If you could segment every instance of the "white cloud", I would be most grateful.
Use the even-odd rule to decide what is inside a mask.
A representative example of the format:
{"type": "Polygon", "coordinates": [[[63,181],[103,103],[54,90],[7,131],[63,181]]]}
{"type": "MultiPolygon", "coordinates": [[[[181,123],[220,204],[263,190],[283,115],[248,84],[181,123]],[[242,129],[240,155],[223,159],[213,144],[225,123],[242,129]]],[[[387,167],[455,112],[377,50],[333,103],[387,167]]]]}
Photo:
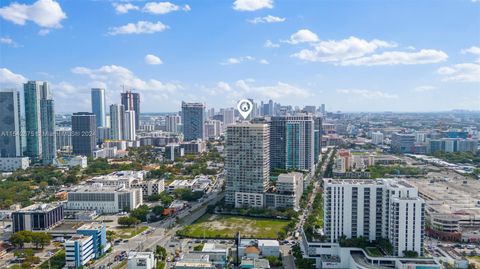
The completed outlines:
{"type": "Polygon", "coordinates": [[[480,82],[480,64],[470,63],[460,63],[462,64],[457,64],[447,67],[442,67],[437,70],[437,73],[443,76],[443,81],[447,81],[470,82],[480,82]]]}
{"type": "Polygon", "coordinates": [[[423,49],[416,52],[390,51],[384,52],[380,54],[375,54],[370,56],[351,59],[345,60],[340,63],[342,65],[363,65],[367,66],[384,65],[395,65],[402,64],[406,65],[419,64],[425,64],[438,63],[447,60],[448,56],[445,52],[439,50],[427,49],[423,49]]]}
{"type": "Polygon", "coordinates": [[[139,10],[143,12],[152,14],[161,15],[176,11],[182,10],[187,12],[191,10],[190,5],[186,4],[182,7],[181,7],[170,2],[148,2],[141,8],[130,3],[121,4],[117,3],[113,3],[113,6],[118,14],[125,14],[132,10],[139,10]]]}
{"type": "Polygon", "coordinates": [[[77,93],[77,87],[76,87],[69,83],[64,81],[61,81],[63,82],[51,84],[52,91],[56,97],[58,96],[62,98],[66,98],[69,97],[69,96],[77,93]]]}
{"type": "Polygon", "coordinates": [[[243,91],[242,95],[247,95],[252,94],[257,96],[270,98],[277,99],[287,97],[307,97],[311,95],[307,90],[299,88],[290,84],[279,81],[274,85],[260,86],[256,86],[252,85],[246,80],[238,80],[235,84],[238,89],[239,90],[243,91]]]}
{"type": "Polygon", "coordinates": [[[169,28],[168,27],[168,26],[160,22],[159,21],[155,23],[146,21],[139,21],[135,23],[129,23],[125,25],[117,27],[112,27],[109,32],[108,34],[110,35],[129,34],[150,34],[158,32],[161,32],[169,28]]]}
{"type": "Polygon", "coordinates": [[[366,99],[393,99],[398,98],[398,95],[376,90],[356,89],[337,89],[336,92],[339,93],[348,95],[352,95],[358,97],[359,97],[366,99]]]}
{"type": "Polygon", "coordinates": [[[158,57],[152,54],[147,54],[149,55],[146,55],[144,59],[145,61],[145,63],[152,65],[156,65],[163,64],[163,61],[158,57]]]}
{"type": "Polygon", "coordinates": [[[298,31],[290,36],[290,39],[285,42],[292,44],[296,44],[308,42],[315,42],[319,41],[317,34],[307,29],[302,29],[298,31]]]}
{"type": "Polygon", "coordinates": [[[125,14],[129,12],[131,10],[137,10],[141,9],[139,7],[134,5],[130,3],[121,4],[117,3],[113,3],[113,6],[118,14],[125,14]]]}
{"type": "Polygon", "coordinates": [[[6,68],[0,68],[0,85],[3,87],[7,87],[20,88],[22,83],[25,83],[28,79],[19,74],[14,73],[8,69],[6,68]]]}
{"type": "Polygon", "coordinates": [[[46,36],[46,35],[50,34],[51,30],[50,32],[50,29],[43,29],[39,30],[38,34],[42,36],[46,36]]]}
{"type": "Polygon", "coordinates": [[[270,40],[267,40],[264,45],[265,48],[276,48],[280,47],[280,45],[276,43],[274,43],[270,40]]]}
{"type": "Polygon", "coordinates": [[[469,53],[475,55],[477,58],[476,62],[479,62],[480,64],[480,47],[477,47],[473,46],[467,49],[462,50],[461,52],[464,54],[469,53]]]}
{"type": "Polygon", "coordinates": [[[449,66],[445,66],[437,69],[437,73],[443,77],[443,81],[471,82],[480,82],[480,47],[472,46],[471,48],[465,49],[461,51],[462,54],[466,54],[468,53],[474,55],[476,58],[476,63],[462,63],[456,64],[449,66]]]}
{"type": "Polygon", "coordinates": [[[424,85],[416,87],[413,90],[416,92],[429,92],[437,90],[437,87],[429,85],[424,85]]]}
{"type": "Polygon", "coordinates": [[[220,63],[222,65],[230,65],[239,64],[243,62],[250,61],[254,61],[255,59],[254,57],[250,56],[241,56],[243,57],[239,57],[233,58],[235,57],[229,58],[225,61],[220,63]]]}
{"type": "Polygon", "coordinates": [[[253,19],[247,21],[253,24],[266,23],[278,23],[286,21],[286,18],[283,18],[270,15],[266,15],[268,16],[261,17],[257,17],[253,19]]]}
{"type": "Polygon", "coordinates": [[[273,0],[235,0],[233,4],[233,9],[240,11],[253,11],[266,8],[270,9],[273,8],[273,0]]]}
{"type": "Polygon", "coordinates": [[[312,45],[314,49],[304,49],[292,55],[292,56],[304,61],[319,62],[337,62],[359,57],[369,54],[380,48],[388,48],[397,46],[393,43],[375,39],[370,41],[351,36],[349,38],[337,41],[335,40],[321,41],[312,45]]]}
{"type": "Polygon", "coordinates": [[[148,4],[147,2],[143,8],[143,11],[148,13],[155,14],[166,14],[175,11],[179,11],[180,7],[172,3],[168,2],[149,2],[148,4]]]}
{"type": "Polygon", "coordinates": [[[1,37],[0,39],[0,43],[3,44],[7,45],[14,48],[21,47],[21,45],[20,45],[12,39],[9,37],[1,37]]]}
{"type": "Polygon", "coordinates": [[[225,92],[227,91],[231,91],[231,87],[230,86],[227,82],[219,81],[217,84],[217,88],[225,92]]]}
{"type": "Polygon", "coordinates": [[[61,28],[61,21],[67,18],[60,5],[56,1],[50,0],[39,0],[31,5],[24,4],[20,4],[15,2],[11,4],[0,9],[0,16],[4,19],[12,22],[19,25],[24,25],[28,20],[32,21],[38,25],[45,28],[61,28]]]}
{"type": "Polygon", "coordinates": [[[216,83],[215,87],[205,89],[206,92],[210,95],[218,95],[230,93],[232,90],[232,88],[229,83],[222,81],[220,81],[216,83]]]}
{"type": "Polygon", "coordinates": [[[259,63],[264,64],[269,64],[269,62],[265,59],[261,59],[259,62],[259,63]]]}
{"type": "Polygon", "coordinates": [[[172,93],[183,87],[177,83],[164,83],[155,79],[143,80],[138,77],[131,71],[125,67],[114,65],[106,65],[96,69],[92,69],[84,67],[76,67],[71,70],[74,74],[86,75],[92,80],[96,82],[103,82],[111,88],[119,89],[124,84],[126,87],[144,91],[158,91],[172,93]]]}

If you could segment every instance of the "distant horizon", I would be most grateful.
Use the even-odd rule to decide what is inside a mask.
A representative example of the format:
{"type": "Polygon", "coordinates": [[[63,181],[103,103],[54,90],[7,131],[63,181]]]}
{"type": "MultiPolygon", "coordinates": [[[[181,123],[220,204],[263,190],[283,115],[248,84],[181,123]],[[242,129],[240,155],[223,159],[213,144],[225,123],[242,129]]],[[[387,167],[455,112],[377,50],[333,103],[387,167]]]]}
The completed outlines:
{"type": "MultiPolygon", "coordinates": [[[[480,113],[480,109],[476,110],[454,109],[450,110],[440,111],[345,111],[339,110],[331,111],[327,110],[327,113],[355,113],[353,114],[362,113],[371,113],[375,114],[388,113],[403,113],[407,114],[412,113],[465,113],[463,112],[470,113],[480,113]]],[[[177,110],[179,111],[173,111],[151,112],[141,112],[140,115],[145,114],[145,115],[150,114],[168,114],[177,113],[181,111],[181,109],[177,110]]],[[[60,112],[54,113],[57,115],[66,115],[75,113],[78,111],[73,112],[60,112]]],[[[219,112],[219,109],[228,108],[226,107],[216,108],[215,106],[215,112],[219,112]]],[[[91,112],[89,111],[79,111],[77,112],[91,112]]]]}
{"type": "Polygon", "coordinates": [[[182,100],[194,100],[215,107],[231,107],[236,101],[247,96],[257,100],[273,99],[280,103],[302,106],[309,103],[324,103],[336,111],[442,111],[456,109],[479,110],[480,103],[480,1],[472,0],[379,1],[331,0],[306,1],[274,0],[245,0],[203,1],[177,0],[173,2],[134,1],[3,0],[0,5],[0,20],[2,27],[0,35],[0,89],[9,88],[22,89],[22,83],[28,80],[49,81],[56,103],[55,111],[90,111],[90,88],[106,88],[107,105],[120,102],[120,93],[127,88],[141,93],[141,111],[177,110],[182,100]],[[98,20],[85,20],[86,14],[88,18],[102,18],[98,20]]]}

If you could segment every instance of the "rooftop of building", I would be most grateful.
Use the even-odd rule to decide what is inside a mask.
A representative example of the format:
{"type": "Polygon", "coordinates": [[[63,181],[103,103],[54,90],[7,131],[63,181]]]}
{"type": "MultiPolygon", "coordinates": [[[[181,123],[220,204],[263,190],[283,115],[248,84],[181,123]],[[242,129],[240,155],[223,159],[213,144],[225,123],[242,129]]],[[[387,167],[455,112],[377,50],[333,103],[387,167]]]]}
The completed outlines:
{"type": "Polygon", "coordinates": [[[128,260],[129,259],[143,259],[154,258],[154,256],[153,252],[129,252],[128,260]]]}
{"type": "Polygon", "coordinates": [[[329,184],[348,185],[383,185],[383,181],[382,180],[374,179],[335,179],[327,178],[329,179],[325,179],[325,183],[329,184]]]}
{"type": "Polygon", "coordinates": [[[44,203],[40,204],[34,204],[21,209],[16,212],[47,212],[51,210],[55,209],[63,205],[59,204],[61,203],[51,203],[47,204],[44,203]]]}
{"type": "Polygon", "coordinates": [[[100,183],[94,183],[94,184],[86,186],[80,186],[75,188],[68,191],[70,193],[86,193],[107,192],[130,192],[135,190],[131,188],[127,189],[122,185],[123,186],[104,186],[100,183]]]}
{"type": "Polygon", "coordinates": [[[249,246],[245,248],[245,253],[248,254],[259,254],[260,252],[260,250],[255,246],[249,246]]]}
{"type": "Polygon", "coordinates": [[[228,250],[228,248],[224,246],[215,244],[216,243],[205,243],[203,247],[202,252],[227,252],[228,250]]]}
{"type": "Polygon", "coordinates": [[[210,257],[208,254],[198,253],[199,252],[195,253],[190,252],[188,253],[184,253],[181,258],[181,261],[200,262],[208,262],[210,257]]]}
{"type": "Polygon", "coordinates": [[[264,259],[255,259],[243,258],[241,262],[241,267],[249,266],[246,268],[270,268],[270,266],[268,260],[264,259]]]}
{"type": "Polygon", "coordinates": [[[90,223],[86,223],[79,227],[78,230],[96,230],[100,229],[105,226],[105,224],[98,222],[92,222],[90,223]]]}
{"type": "Polygon", "coordinates": [[[475,217],[473,216],[480,217],[480,205],[478,201],[480,201],[480,181],[471,179],[465,180],[455,180],[435,179],[426,177],[426,178],[417,179],[414,181],[410,181],[410,184],[418,188],[420,194],[426,201],[426,209],[427,213],[442,216],[452,215],[456,218],[475,217]]]}
{"type": "Polygon", "coordinates": [[[182,261],[179,261],[175,262],[175,267],[180,267],[197,268],[202,268],[200,269],[206,268],[210,268],[213,266],[212,263],[208,262],[200,262],[182,261]]]}
{"type": "Polygon", "coordinates": [[[291,172],[287,174],[281,174],[278,176],[277,183],[293,183],[293,182],[296,177],[298,179],[303,178],[303,174],[299,172],[291,172]]]}
{"type": "Polygon", "coordinates": [[[241,121],[243,122],[239,122],[232,124],[228,125],[227,127],[228,129],[233,128],[246,128],[248,127],[263,128],[269,125],[261,123],[252,123],[245,121],[241,121]]]}
{"type": "Polygon", "coordinates": [[[66,240],[65,244],[76,242],[74,241],[79,241],[84,242],[92,239],[92,237],[91,236],[75,234],[76,235],[73,235],[70,239],[66,240]]]}
{"type": "Polygon", "coordinates": [[[144,171],[133,171],[129,170],[127,171],[118,171],[105,175],[93,177],[92,180],[109,180],[128,179],[143,179],[146,172],[144,171]]]}
{"type": "Polygon", "coordinates": [[[258,245],[260,246],[275,247],[279,247],[279,242],[276,240],[258,240],[258,245]]]}

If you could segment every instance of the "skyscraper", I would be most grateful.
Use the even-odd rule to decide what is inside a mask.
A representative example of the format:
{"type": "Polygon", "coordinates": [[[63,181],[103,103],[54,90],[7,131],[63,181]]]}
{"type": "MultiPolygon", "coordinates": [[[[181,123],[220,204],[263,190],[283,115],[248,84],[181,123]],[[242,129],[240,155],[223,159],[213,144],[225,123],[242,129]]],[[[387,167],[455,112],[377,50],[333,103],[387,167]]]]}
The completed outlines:
{"type": "Polygon", "coordinates": [[[55,125],[54,104],[53,97],[51,93],[47,82],[35,81],[29,81],[24,84],[24,97],[25,109],[27,145],[26,150],[26,155],[31,158],[33,162],[37,162],[42,159],[43,163],[46,164],[52,163],[56,155],[55,136],[55,125]]]}
{"type": "Polygon", "coordinates": [[[105,89],[101,88],[92,88],[91,91],[91,99],[92,111],[96,116],[96,126],[99,127],[106,127],[106,121],[105,123],[106,117],[105,96],[105,89]]]}
{"type": "Polygon", "coordinates": [[[224,126],[226,126],[234,123],[235,121],[235,110],[232,108],[227,108],[223,110],[223,120],[224,126]]]}
{"type": "Polygon", "coordinates": [[[178,115],[168,115],[165,117],[166,127],[166,131],[169,132],[174,132],[174,133],[178,132],[178,126],[181,122],[181,117],[178,115]]]}
{"type": "Polygon", "coordinates": [[[226,189],[225,203],[239,207],[245,206],[258,207],[264,207],[264,196],[268,183],[270,174],[269,169],[270,164],[269,139],[269,126],[266,124],[256,124],[242,123],[227,126],[226,141],[226,158],[225,167],[226,189]]]}
{"type": "Polygon", "coordinates": [[[40,102],[41,106],[42,142],[42,162],[47,165],[52,164],[56,156],[56,141],[55,118],[54,101],[48,89],[42,98],[40,102]]]}
{"type": "Polygon", "coordinates": [[[322,124],[323,120],[322,117],[317,117],[319,116],[315,117],[314,118],[314,162],[316,163],[319,161],[321,153],[322,143],[322,124]]]}
{"type": "Polygon", "coordinates": [[[382,238],[388,239],[393,247],[393,256],[403,256],[405,251],[416,251],[421,257],[423,253],[423,246],[425,223],[424,212],[425,201],[419,197],[417,189],[404,181],[398,181],[391,179],[324,179],[324,187],[324,217],[325,221],[324,228],[325,236],[329,242],[337,242],[343,235],[347,238],[355,238],[362,237],[370,241],[378,240],[382,238]]]}
{"type": "Polygon", "coordinates": [[[204,139],[205,106],[201,103],[190,103],[182,102],[182,121],[184,133],[184,140],[189,141],[199,139],[204,139]]]}
{"type": "Polygon", "coordinates": [[[95,150],[96,144],[96,118],[95,114],[87,112],[79,112],[73,114],[72,119],[72,140],[73,154],[91,157],[90,156],[94,155],[91,153],[95,150]]]}
{"type": "Polygon", "coordinates": [[[270,155],[271,169],[297,169],[306,171],[310,171],[314,167],[315,153],[314,121],[312,115],[298,115],[296,116],[276,116],[271,118],[270,135],[270,155]]]}
{"type": "Polygon", "coordinates": [[[124,106],[120,104],[112,104],[110,107],[110,131],[111,133],[110,138],[114,140],[122,140],[123,138],[124,124],[124,106]]]}
{"type": "Polygon", "coordinates": [[[2,90],[0,93],[0,132],[1,136],[0,143],[0,157],[17,157],[22,156],[22,141],[21,137],[20,110],[20,98],[18,90],[2,90]]]}
{"type": "Polygon", "coordinates": [[[128,110],[124,112],[124,128],[123,135],[125,140],[133,141],[136,140],[136,136],[135,117],[135,111],[132,110],[128,110]]]}
{"type": "Polygon", "coordinates": [[[324,117],[326,113],[325,104],[321,104],[319,108],[319,111],[324,117]]]}
{"type": "Polygon", "coordinates": [[[121,93],[121,102],[124,107],[125,111],[131,110],[135,111],[135,124],[137,130],[140,126],[139,118],[140,114],[140,97],[139,93],[135,93],[131,91],[127,91],[123,93],[121,93]]]}

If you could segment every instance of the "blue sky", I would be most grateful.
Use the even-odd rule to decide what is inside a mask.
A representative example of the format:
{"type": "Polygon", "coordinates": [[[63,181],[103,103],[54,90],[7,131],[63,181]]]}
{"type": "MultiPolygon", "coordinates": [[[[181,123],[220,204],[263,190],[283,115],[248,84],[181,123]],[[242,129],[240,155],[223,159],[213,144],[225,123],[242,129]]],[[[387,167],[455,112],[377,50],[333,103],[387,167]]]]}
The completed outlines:
{"type": "Polygon", "coordinates": [[[122,86],[138,90],[142,96],[142,112],[179,111],[181,101],[200,101],[217,108],[234,106],[236,100],[247,97],[262,100],[272,99],[281,103],[301,106],[326,104],[328,110],[356,111],[437,111],[455,109],[480,109],[480,0],[423,1],[405,0],[400,1],[332,0],[289,1],[270,0],[110,1],[69,0],[9,1],[1,0],[0,8],[0,88],[20,88],[25,79],[50,81],[56,99],[58,112],[90,111],[90,88],[98,86],[107,88],[107,103],[119,103],[122,86]]]}

